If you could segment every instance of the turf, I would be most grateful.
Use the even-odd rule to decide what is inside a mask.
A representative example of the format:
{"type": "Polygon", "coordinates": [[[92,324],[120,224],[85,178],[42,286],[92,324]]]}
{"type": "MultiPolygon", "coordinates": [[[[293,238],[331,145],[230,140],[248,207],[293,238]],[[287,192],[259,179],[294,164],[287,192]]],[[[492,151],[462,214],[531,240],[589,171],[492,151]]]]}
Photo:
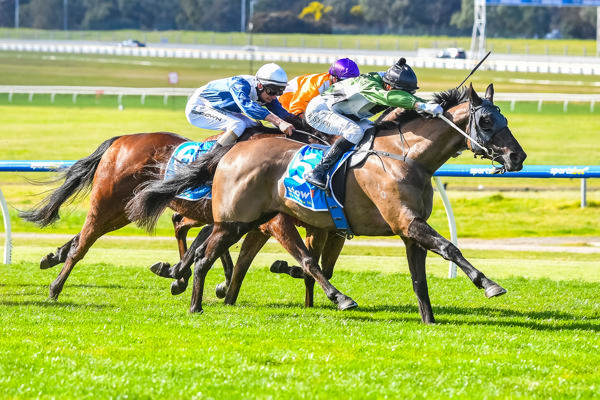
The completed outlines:
{"type": "MultiPolygon", "coordinates": [[[[280,254],[268,252],[250,270],[236,306],[225,306],[213,295],[212,287],[223,279],[218,265],[209,275],[204,302],[204,315],[188,315],[189,292],[176,298],[169,294],[167,280],[153,276],[147,269],[148,260],[174,256],[171,251],[140,249],[134,244],[126,250],[103,249],[93,254],[75,269],[58,301],[46,301],[47,286],[59,270],[39,270],[29,259],[40,250],[26,245],[16,249],[16,262],[0,276],[0,386],[4,398],[173,398],[347,399],[418,398],[556,399],[595,398],[600,384],[598,341],[600,310],[597,303],[597,283],[586,279],[504,277],[509,269],[518,274],[534,263],[551,272],[555,261],[526,260],[527,256],[512,256],[507,260],[502,252],[485,253],[485,265],[478,266],[510,291],[506,296],[488,300],[462,275],[451,281],[431,272],[428,279],[437,325],[421,325],[404,258],[395,255],[376,257],[373,268],[365,266],[363,256],[345,255],[332,282],[360,304],[356,311],[340,312],[317,290],[315,309],[302,309],[303,289],[301,281],[268,273],[267,265],[280,254]]],[[[588,256],[566,255],[581,266],[596,264],[588,256]]]]}

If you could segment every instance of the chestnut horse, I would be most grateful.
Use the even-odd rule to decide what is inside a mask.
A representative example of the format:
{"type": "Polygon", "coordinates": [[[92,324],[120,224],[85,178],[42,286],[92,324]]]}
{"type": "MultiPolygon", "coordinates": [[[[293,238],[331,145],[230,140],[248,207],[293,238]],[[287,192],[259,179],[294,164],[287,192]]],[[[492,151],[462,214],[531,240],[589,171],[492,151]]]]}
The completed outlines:
{"type": "MultiPolygon", "coordinates": [[[[484,289],[487,298],[504,294],[506,290],[472,266],[464,257],[458,248],[438,233],[426,222],[432,211],[433,190],[431,180],[433,173],[453,155],[467,148],[478,154],[501,164],[504,171],[520,171],[526,155],[508,127],[506,119],[493,103],[493,85],[489,85],[484,99],[480,98],[471,86],[463,91],[455,89],[434,95],[445,111],[444,116],[470,135],[468,141],[442,119],[427,117],[414,111],[404,111],[401,129],[378,130],[370,157],[357,167],[349,170],[346,180],[345,213],[353,232],[358,235],[379,236],[398,235],[404,241],[409,267],[422,321],[427,324],[435,322],[428,291],[425,268],[426,255],[429,250],[458,265],[478,288],[484,289]]],[[[129,218],[148,228],[152,228],[159,216],[181,190],[201,186],[207,182],[213,181],[213,226],[204,228],[199,237],[201,244],[194,252],[195,262],[190,312],[202,312],[202,300],[205,278],[216,259],[246,233],[280,213],[282,217],[279,240],[307,274],[313,277],[324,290],[328,298],[341,309],[356,307],[356,302],[338,290],[327,280],[314,257],[304,244],[294,225],[294,219],[327,231],[335,229],[330,213],[309,210],[284,197],[285,190],[281,183],[291,160],[303,145],[286,139],[273,138],[240,143],[229,150],[225,148],[200,159],[169,180],[152,182],[137,194],[127,206],[129,218]]],[[[227,296],[235,299],[242,281],[235,268],[227,296]]],[[[167,271],[170,278],[179,278],[187,268],[181,262],[167,271]]]]}
{"type": "MultiPolygon", "coordinates": [[[[166,163],[179,145],[190,140],[176,134],[165,132],[155,132],[119,136],[106,140],[90,155],[79,160],[56,179],[64,178],[63,184],[52,192],[31,210],[19,213],[22,219],[44,227],[59,219],[59,209],[65,202],[90,189],[90,205],[85,222],[80,232],[54,252],[42,257],[39,268],[46,269],[64,263],[61,272],[50,286],[49,299],[57,299],[68,277],[75,266],[84,256],[97,239],[109,232],[122,228],[132,222],[125,213],[124,207],[133,196],[136,188],[145,182],[162,179],[161,163],[166,163]]],[[[212,209],[210,200],[189,201],[177,198],[172,202],[171,208],[177,212],[172,218],[181,258],[186,252],[186,235],[191,227],[212,223],[212,209]]],[[[241,255],[238,260],[247,270],[251,261],[271,235],[278,237],[277,217],[250,234],[242,246],[241,255]]],[[[223,298],[234,267],[228,253],[221,256],[227,281],[217,286],[217,296],[223,298]]],[[[281,134],[278,130],[260,127],[245,133],[241,140],[281,134]]],[[[171,293],[176,294],[183,293],[188,283],[189,274],[171,284],[171,293]]],[[[306,135],[295,133],[294,138],[307,142],[306,135]]]]}

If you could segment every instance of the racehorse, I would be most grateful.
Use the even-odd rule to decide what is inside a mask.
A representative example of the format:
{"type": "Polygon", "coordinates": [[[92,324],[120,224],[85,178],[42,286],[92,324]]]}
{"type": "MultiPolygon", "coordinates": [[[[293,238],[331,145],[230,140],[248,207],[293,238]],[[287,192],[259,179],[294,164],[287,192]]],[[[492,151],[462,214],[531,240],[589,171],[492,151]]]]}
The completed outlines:
{"type": "MultiPolygon", "coordinates": [[[[501,171],[520,171],[527,156],[508,128],[507,120],[493,101],[494,89],[490,83],[482,100],[471,86],[467,89],[454,89],[434,95],[445,111],[444,116],[470,135],[467,140],[456,133],[455,128],[440,119],[427,117],[413,110],[400,113],[401,127],[377,131],[369,158],[357,167],[349,170],[345,184],[346,191],[344,210],[353,232],[358,235],[379,236],[399,235],[405,244],[409,268],[422,322],[435,323],[428,291],[425,269],[427,250],[432,251],[457,264],[478,288],[483,289],[488,298],[504,294],[506,290],[479,271],[466,260],[458,248],[438,233],[426,222],[432,211],[433,190],[431,180],[433,173],[453,155],[467,148],[476,154],[502,164],[501,171]]],[[[202,312],[202,300],[205,277],[216,259],[245,234],[280,212],[282,216],[280,242],[301,266],[305,274],[312,276],[321,286],[329,299],[341,309],[352,308],[356,303],[338,290],[326,279],[316,260],[304,244],[294,225],[295,218],[313,227],[330,231],[335,229],[331,216],[325,212],[312,211],[284,197],[285,190],[281,183],[291,160],[303,145],[289,140],[274,138],[240,143],[230,149],[221,149],[202,158],[169,180],[152,182],[137,194],[127,206],[129,218],[137,221],[138,225],[151,229],[165,208],[180,191],[213,182],[213,213],[214,225],[201,231],[198,238],[202,244],[196,250],[190,312],[202,312]]],[[[227,296],[235,297],[243,276],[235,268],[227,296]]],[[[168,269],[168,276],[177,279],[185,272],[185,265],[180,263],[168,269]]]]}
{"type": "MultiPolygon", "coordinates": [[[[90,189],[90,205],[85,222],[80,232],[53,253],[44,256],[40,262],[40,269],[47,269],[64,262],[61,272],[50,286],[49,299],[57,299],[69,275],[75,266],[84,256],[97,239],[109,232],[122,228],[132,222],[125,213],[124,207],[133,196],[136,188],[146,182],[163,178],[163,172],[158,165],[167,162],[172,154],[179,145],[190,140],[176,134],[165,132],[155,132],[119,136],[106,140],[90,155],[79,160],[55,180],[64,179],[63,184],[52,192],[31,210],[19,213],[21,218],[44,227],[59,219],[59,209],[65,202],[90,189]]],[[[172,219],[181,258],[185,254],[187,247],[185,238],[190,228],[212,223],[212,210],[210,198],[193,201],[175,198],[170,207],[177,212],[172,219]]],[[[243,245],[238,262],[249,266],[251,261],[271,235],[277,237],[277,217],[250,235],[243,245]]],[[[230,281],[233,265],[228,252],[224,252],[222,258],[226,279],[224,283],[217,286],[217,296],[224,297],[226,288],[230,281]]],[[[280,131],[261,126],[245,133],[241,140],[266,136],[282,135],[280,131]]],[[[187,288],[189,275],[172,283],[170,291],[174,294],[180,294],[187,288]]],[[[307,141],[305,136],[297,133],[296,139],[307,141]]]]}

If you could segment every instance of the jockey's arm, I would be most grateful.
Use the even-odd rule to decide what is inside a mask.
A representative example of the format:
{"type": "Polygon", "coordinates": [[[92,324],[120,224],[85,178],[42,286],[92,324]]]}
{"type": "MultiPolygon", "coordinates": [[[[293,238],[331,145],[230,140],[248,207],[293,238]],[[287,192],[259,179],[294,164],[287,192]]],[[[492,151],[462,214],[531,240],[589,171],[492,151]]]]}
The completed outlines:
{"type": "Polygon", "coordinates": [[[279,117],[272,113],[270,113],[263,119],[268,122],[269,122],[280,129],[279,130],[286,134],[286,136],[288,136],[292,135],[294,129],[293,125],[285,121],[279,117]]]}

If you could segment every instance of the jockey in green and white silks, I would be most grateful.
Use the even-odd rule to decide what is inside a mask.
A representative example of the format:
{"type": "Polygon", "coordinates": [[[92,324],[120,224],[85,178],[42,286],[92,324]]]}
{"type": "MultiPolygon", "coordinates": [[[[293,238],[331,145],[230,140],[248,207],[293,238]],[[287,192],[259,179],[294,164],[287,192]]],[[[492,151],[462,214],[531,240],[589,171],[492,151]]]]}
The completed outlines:
{"type": "Polygon", "coordinates": [[[402,58],[384,73],[373,72],[365,74],[336,83],[321,95],[316,97],[311,100],[306,110],[306,120],[309,125],[318,130],[331,135],[341,135],[320,163],[313,170],[306,173],[304,177],[308,182],[325,191],[327,180],[327,172],[344,153],[360,142],[366,130],[373,128],[374,123],[369,118],[388,107],[400,107],[408,109],[418,108],[435,116],[442,114],[443,110],[439,104],[429,103],[413,94],[418,88],[416,75],[406,63],[406,59],[402,58]]]}

